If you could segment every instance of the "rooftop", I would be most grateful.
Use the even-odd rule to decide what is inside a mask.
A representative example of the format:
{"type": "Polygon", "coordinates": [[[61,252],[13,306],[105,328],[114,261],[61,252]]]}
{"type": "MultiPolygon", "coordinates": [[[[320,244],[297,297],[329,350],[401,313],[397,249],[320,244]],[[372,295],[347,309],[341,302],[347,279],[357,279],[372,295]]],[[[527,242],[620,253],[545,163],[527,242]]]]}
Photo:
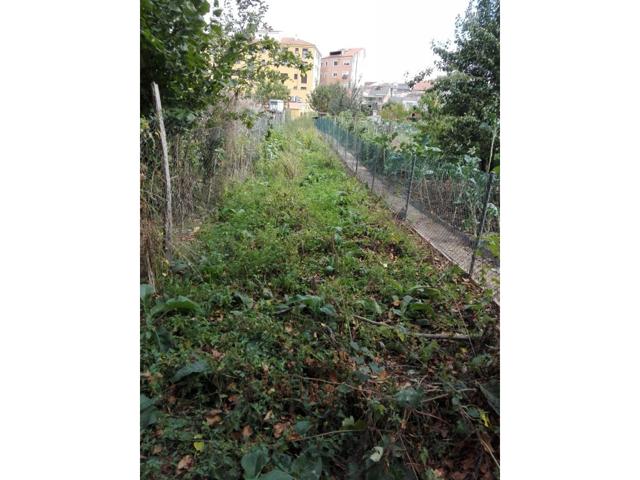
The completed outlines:
{"type": "Polygon", "coordinates": [[[288,45],[294,45],[307,46],[314,47],[317,51],[317,47],[314,44],[304,40],[296,38],[290,37],[283,37],[280,39],[280,43],[288,45]]]}
{"type": "Polygon", "coordinates": [[[330,51],[328,56],[322,58],[338,57],[341,56],[352,56],[356,54],[361,51],[364,51],[364,48],[341,48],[343,49],[333,50],[335,51],[330,51]]]}
{"type": "Polygon", "coordinates": [[[412,89],[414,91],[425,91],[431,89],[433,86],[433,82],[429,80],[425,80],[427,81],[422,81],[415,84],[412,89]]]}

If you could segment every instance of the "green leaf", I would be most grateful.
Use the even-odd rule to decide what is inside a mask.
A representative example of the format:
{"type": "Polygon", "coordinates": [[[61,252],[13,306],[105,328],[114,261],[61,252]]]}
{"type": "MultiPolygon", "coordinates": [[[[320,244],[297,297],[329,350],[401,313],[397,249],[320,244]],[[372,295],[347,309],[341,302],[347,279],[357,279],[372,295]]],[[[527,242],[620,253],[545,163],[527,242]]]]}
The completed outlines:
{"type": "Polygon", "coordinates": [[[271,471],[264,475],[260,475],[259,480],[296,480],[292,476],[280,470],[276,469],[271,471]]]}
{"type": "Polygon", "coordinates": [[[411,312],[419,312],[428,311],[432,310],[429,305],[422,303],[412,303],[408,305],[407,310],[411,312]]]}
{"type": "Polygon", "coordinates": [[[148,284],[141,284],[140,287],[140,301],[144,301],[149,297],[155,293],[155,288],[148,284]]]}
{"type": "Polygon", "coordinates": [[[179,369],[174,375],[171,382],[177,382],[188,376],[192,374],[202,373],[206,373],[210,372],[210,366],[206,361],[201,359],[194,362],[179,369]]]}
{"type": "Polygon", "coordinates": [[[362,419],[355,421],[352,415],[342,420],[341,426],[343,430],[349,430],[360,431],[366,429],[366,422],[362,419]]]}
{"type": "Polygon", "coordinates": [[[394,397],[399,406],[406,408],[416,408],[419,404],[422,398],[422,393],[418,391],[411,387],[408,387],[396,393],[394,397]]]}
{"type": "Polygon", "coordinates": [[[164,353],[171,349],[174,345],[172,335],[164,328],[159,326],[155,331],[156,338],[159,350],[164,353]]]}
{"type": "Polygon", "coordinates": [[[204,451],[205,447],[205,442],[203,441],[197,441],[193,443],[193,446],[196,451],[200,452],[204,451]]]}
{"type": "Polygon", "coordinates": [[[149,399],[146,395],[142,394],[140,396],[140,428],[143,429],[147,428],[147,427],[156,423],[160,412],[155,406],[156,400],[149,399]]]}
{"type": "Polygon", "coordinates": [[[183,296],[179,296],[167,300],[157,305],[151,310],[150,315],[152,318],[158,315],[172,311],[190,312],[197,313],[202,313],[201,307],[199,305],[188,298],[183,296]]]}
{"type": "Polygon", "coordinates": [[[384,448],[380,446],[375,446],[373,449],[373,453],[371,454],[369,458],[374,462],[379,462],[384,452],[384,448]]]}
{"type": "Polygon", "coordinates": [[[322,473],[322,458],[313,459],[310,455],[306,454],[299,457],[293,462],[292,471],[298,480],[319,480],[322,473]]]}
{"type": "Polygon", "coordinates": [[[337,313],[335,309],[332,305],[328,304],[326,304],[320,308],[320,312],[330,317],[336,317],[337,313]]]}
{"type": "Polygon", "coordinates": [[[370,298],[366,298],[368,299],[361,300],[355,303],[362,305],[365,310],[370,313],[375,313],[373,314],[379,315],[382,313],[382,309],[375,299],[370,298]]]}
{"type": "Polygon", "coordinates": [[[150,398],[143,394],[140,394],[140,409],[141,411],[146,409],[154,405],[155,405],[156,401],[150,398]]]}
{"type": "Polygon", "coordinates": [[[257,478],[261,471],[267,463],[269,458],[267,449],[263,446],[256,446],[248,453],[243,456],[241,460],[241,465],[243,468],[245,473],[244,478],[247,480],[257,478]]]}
{"type": "Polygon", "coordinates": [[[499,383],[494,381],[495,382],[488,382],[484,384],[478,384],[481,391],[483,393],[489,404],[496,413],[496,414],[500,415],[500,388],[499,383]]]}
{"type": "Polygon", "coordinates": [[[310,422],[306,420],[303,420],[296,423],[294,429],[295,427],[295,430],[298,434],[303,435],[307,433],[311,426],[310,422]]]}

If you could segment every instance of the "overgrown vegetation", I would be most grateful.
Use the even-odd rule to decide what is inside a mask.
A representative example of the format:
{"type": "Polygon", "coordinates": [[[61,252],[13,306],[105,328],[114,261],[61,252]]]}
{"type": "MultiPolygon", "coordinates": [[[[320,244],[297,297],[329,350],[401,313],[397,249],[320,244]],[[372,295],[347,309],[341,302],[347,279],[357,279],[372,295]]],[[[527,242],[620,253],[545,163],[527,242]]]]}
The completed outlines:
{"type": "Polygon", "coordinates": [[[141,277],[152,283],[162,258],[163,223],[166,210],[158,124],[151,95],[151,81],[159,85],[166,128],[173,199],[173,223],[182,227],[202,216],[216,200],[230,178],[245,175],[257,154],[257,146],[266,130],[266,119],[261,116],[261,106],[249,100],[250,96],[281,98],[286,88],[282,85],[283,75],[274,68],[281,65],[293,66],[303,73],[308,66],[303,59],[284,48],[275,40],[259,33],[266,27],[263,20],[267,7],[264,0],[229,0],[222,5],[216,0],[211,4],[202,0],[141,0],[140,56],[141,60],[140,93],[141,116],[140,140],[141,150],[141,277]]]}
{"type": "MultiPolygon", "coordinates": [[[[481,158],[481,170],[488,171],[499,165],[500,73],[500,0],[471,0],[465,15],[457,20],[454,45],[438,43],[433,45],[433,51],[439,58],[437,65],[445,74],[435,80],[433,88],[422,97],[423,115],[419,125],[423,138],[428,140],[448,155],[455,158],[466,154],[481,158]]],[[[414,83],[432,70],[428,69],[416,77],[414,83]]]]}
{"type": "Polygon", "coordinates": [[[328,85],[318,85],[309,96],[309,104],[316,112],[323,113],[327,113],[331,115],[337,115],[343,112],[352,112],[354,113],[361,112],[362,106],[361,91],[357,88],[348,89],[340,84],[335,83],[328,85]]]}
{"type": "Polygon", "coordinates": [[[389,213],[355,180],[350,178],[310,125],[298,122],[272,132],[264,145],[255,176],[230,188],[212,219],[163,271],[163,294],[156,294],[149,286],[141,286],[141,429],[142,479],[315,479],[494,478],[498,475],[499,373],[497,316],[490,299],[472,286],[459,269],[447,265],[392,219],[389,213]],[[452,334],[469,336],[461,341],[427,336],[452,334]]]}
{"type": "Polygon", "coordinates": [[[401,122],[406,122],[410,114],[408,109],[405,108],[402,103],[392,102],[384,104],[380,112],[381,119],[388,121],[401,122]]]}
{"type": "Polygon", "coordinates": [[[267,8],[265,0],[238,0],[227,2],[221,7],[218,0],[214,0],[213,5],[204,0],[141,0],[141,28],[140,47],[141,65],[140,90],[141,112],[145,117],[153,112],[153,102],[150,85],[153,81],[159,84],[169,129],[188,126],[194,121],[197,114],[206,110],[216,109],[223,113],[229,111],[228,102],[242,95],[248,95],[259,85],[283,80],[287,77],[273,68],[279,66],[293,66],[303,72],[309,67],[304,60],[281,46],[278,41],[258,33],[265,28],[264,18],[267,8]],[[209,22],[204,18],[209,13],[209,22]]]}

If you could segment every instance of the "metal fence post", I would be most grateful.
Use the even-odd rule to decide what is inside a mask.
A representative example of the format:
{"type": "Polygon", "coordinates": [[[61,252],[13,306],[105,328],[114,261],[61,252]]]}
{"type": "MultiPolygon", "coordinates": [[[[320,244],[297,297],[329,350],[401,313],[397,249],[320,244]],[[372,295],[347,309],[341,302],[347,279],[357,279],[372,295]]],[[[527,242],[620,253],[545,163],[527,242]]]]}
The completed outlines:
{"type": "Polygon", "coordinates": [[[347,159],[347,146],[346,148],[347,142],[347,130],[345,129],[343,129],[342,143],[343,147],[343,155],[346,163],[347,159]]]}
{"type": "Polygon", "coordinates": [[[472,276],[475,264],[477,251],[479,246],[486,218],[487,208],[492,185],[494,176],[491,172],[487,181],[487,187],[485,193],[483,207],[480,221],[477,232],[475,244],[473,250],[469,271],[469,275],[472,276]]]}
{"type": "Polygon", "coordinates": [[[408,213],[408,208],[412,191],[412,186],[414,175],[416,159],[416,154],[412,154],[412,159],[410,175],[408,187],[407,191],[405,207],[403,213],[402,218],[406,220],[408,213]]]}
{"type": "Polygon", "coordinates": [[[359,158],[361,150],[361,142],[359,138],[355,136],[355,161],[356,159],[355,172],[356,176],[357,176],[359,160],[359,158]]]}
{"type": "MultiPolygon", "coordinates": [[[[371,190],[374,192],[375,179],[376,171],[379,155],[379,149],[376,149],[376,151],[374,157],[373,167],[372,174],[372,181],[371,190]]],[[[383,164],[384,162],[384,148],[382,151],[383,159],[383,164]]]]}

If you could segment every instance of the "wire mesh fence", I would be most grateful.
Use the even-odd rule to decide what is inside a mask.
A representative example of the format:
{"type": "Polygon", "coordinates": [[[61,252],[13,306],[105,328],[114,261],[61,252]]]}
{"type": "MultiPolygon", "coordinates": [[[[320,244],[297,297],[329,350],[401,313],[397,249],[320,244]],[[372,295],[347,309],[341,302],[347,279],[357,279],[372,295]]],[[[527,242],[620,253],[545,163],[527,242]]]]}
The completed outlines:
{"type": "Polygon", "coordinates": [[[497,292],[499,287],[499,180],[495,174],[480,171],[471,159],[463,159],[457,162],[446,162],[435,156],[410,154],[356,134],[327,116],[315,119],[316,128],[324,134],[340,155],[349,169],[373,191],[379,194],[400,217],[405,219],[436,248],[476,280],[497,292]]]}
{"type": "MultiPolygon", "coordinates": [[[[238,120],[225,121],[204,116],[188,129],[174,131],[167,135],[167,139],[171,184],[173,238],[179,241],[189,235],[194,225],[209,213],[218,200],[228,180],[244,178],[260,155],[260,146],[270,126],[284,122],[284,116],[276,118],[268,113],[256,117],[250,126],[238,120]]],[[[166,196],[157,121],[155,116],[141,121],[140,144],[140,154],[141,182],[140,186],[141,248],[141,277],[153,283],[154,271],[159,271],[159,263],[163,257],[162,241],[166,233],[163,229],[163,223],[166,213],[166,196]]]]}

